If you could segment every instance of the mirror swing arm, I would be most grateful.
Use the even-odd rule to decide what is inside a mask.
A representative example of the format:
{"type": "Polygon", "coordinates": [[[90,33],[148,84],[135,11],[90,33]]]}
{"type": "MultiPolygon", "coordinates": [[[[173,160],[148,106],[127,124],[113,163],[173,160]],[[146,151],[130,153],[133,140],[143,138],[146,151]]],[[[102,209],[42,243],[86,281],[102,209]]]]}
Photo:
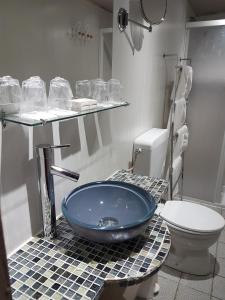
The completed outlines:
{"type": "Polygon", "coordinates": [[[122,32],[127,28],[128,24],[128,22],[130,22],[137,25],[138,26],[147,30],[150,32],[152,32],[152,25],[146,26],[134,20],[130,19],[128,13],[126,9],[122,8],[120,8],[118,12],[118,16],[117,21],[118,19],[118,25],[121,32],[122,32]]]}
{"type": "Polygon", "coordinates": [[[145,6],[143,0],[139,0],[140,2],[140,7],[142,14],[143,19],[150,25],[148,26],[144,25],[141,23],[129,18],[129,15],[126,9],[124,8],[120,8],[118,12],[117,18],[119,30],[122,32],[127,28],[129,22],[130,22],[144,29],[148,30],[148,32],[152,32],[152,26],[155,25],[160,25],[165,19],[167,12],[167,0],[164,0],[164,8],[160,17],[156,20],[155,20],[148,16],[144,6],[145,6]]]}

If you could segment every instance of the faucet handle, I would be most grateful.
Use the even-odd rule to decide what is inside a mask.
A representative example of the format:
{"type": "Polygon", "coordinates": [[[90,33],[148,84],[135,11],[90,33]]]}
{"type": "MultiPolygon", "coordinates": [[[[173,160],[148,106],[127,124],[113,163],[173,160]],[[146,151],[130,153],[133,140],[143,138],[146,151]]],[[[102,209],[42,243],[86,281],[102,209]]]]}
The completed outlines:
{"type": "Polygon", "coordinates": [[[50,148],[53,149],[66,148],[70,147],[72,145],[70,144],[66,144],[62,145],[51,145],[50,148]]]}

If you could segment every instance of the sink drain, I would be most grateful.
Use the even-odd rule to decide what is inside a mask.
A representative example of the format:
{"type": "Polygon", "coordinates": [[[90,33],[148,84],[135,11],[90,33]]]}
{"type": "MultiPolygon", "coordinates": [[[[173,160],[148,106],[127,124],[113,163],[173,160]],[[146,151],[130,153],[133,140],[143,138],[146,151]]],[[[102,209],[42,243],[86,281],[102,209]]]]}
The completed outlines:
{"type": "Polygon", "coordinates": [[[113,227],[119,224],[119,222],[116,218],[110,217],[105,217],[101,219],[100,218],[98,225],[100,227],[113,227]]]}

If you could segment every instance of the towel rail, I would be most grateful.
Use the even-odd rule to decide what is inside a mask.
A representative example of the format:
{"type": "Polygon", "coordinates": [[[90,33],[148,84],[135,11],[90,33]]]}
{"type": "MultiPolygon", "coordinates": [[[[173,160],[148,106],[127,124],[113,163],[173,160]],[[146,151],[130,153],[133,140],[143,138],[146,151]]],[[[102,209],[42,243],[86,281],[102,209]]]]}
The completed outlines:
{"type": "Polygon", "coordinates": [[[188,58],[180,58],[180,62],[184,61],[188,61],[191,66],[192,64],[192,59],[187,57],[188,58]]]}
{"type": "MultiPolygon", "coordinates": [[[[181,171],[176,182],[174,184],[173,179],[173,166],[174,146],[174,142],[178,137],[178,136],[177,132],[174,132],[174,118],[176,106],[175,99],[176,101],[176,96],[179,83],[182,69],[182,65],[179,65],[179,62],[186,61],[191,65],[192,61],[192,59],[187,57],[182,58],[182,57],[179,58],[178,54],[174,53],[170,53],[166,54],[163,54],[163,58],[175,58],[177,63],[175,67],[177,71],[175,81],[174,83],[175,87],[175,92],[172,98],[171,99],[171,106],[170,127],[170,138],[169,136],[170,141],[169,164],[168,162],[169,168],[169,175],[170,197],[171,201],[172,199],[175,188],[181,179],[180,193],[180,197],[182,201],[183,199],[183,193],[184,165],[184,154],[183,152],[181,156],[182,160],[182,164],[181,171]]],[[[188,99],[185,99],[187,104],[188,104],[188,99]]],[[[187,121],[185,121],[185,125],[187,125],[187,121]]]]}
{"type": "Polygon", "coordinates": [[[173,185],[173,191],[174,191],[178,183],[182,177],[183,176],[182,171],[181,171],[179,175],[177,180],[176,181],[173,185]]]}

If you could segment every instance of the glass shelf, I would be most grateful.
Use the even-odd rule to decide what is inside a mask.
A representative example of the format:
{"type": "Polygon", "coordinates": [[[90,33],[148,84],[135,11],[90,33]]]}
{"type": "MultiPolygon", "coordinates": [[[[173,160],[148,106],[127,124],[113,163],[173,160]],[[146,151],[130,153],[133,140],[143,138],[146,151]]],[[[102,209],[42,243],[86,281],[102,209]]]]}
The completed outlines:
{"type": "Polygon", "coordinates": [[[90,114],[96,113],[121,107],[128,106],[129,104],[128,102],[124,101],[125,102],[115,103],[111,103],[103,105],[99,104],[96,108],[79,112],[68,110],[57,110],[46,112],[40,112],[35,114],[33,113],[28,113],[21,115],[17,114],[5,115],[2,119],[3,122],[7,122],[14,123],[27,126],[37,126],[58,121],[62,121],[71,119],[76,118],[80,116],[84,116],[90,114]]]}

